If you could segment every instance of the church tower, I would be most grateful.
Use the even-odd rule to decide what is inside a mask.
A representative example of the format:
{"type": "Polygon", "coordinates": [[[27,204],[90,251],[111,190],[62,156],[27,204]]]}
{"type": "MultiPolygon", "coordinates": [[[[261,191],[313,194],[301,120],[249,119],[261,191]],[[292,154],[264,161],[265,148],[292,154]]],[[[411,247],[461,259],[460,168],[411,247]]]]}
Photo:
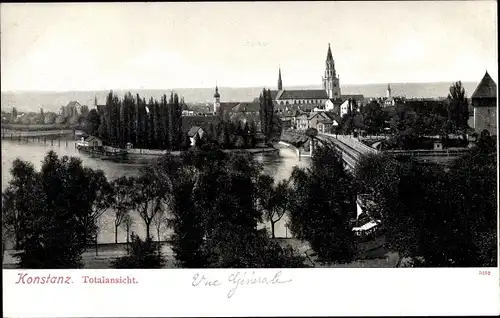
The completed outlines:
{"type": "Polygon", "coordinates": [[[340,87],[339,83],[339,79],[336,73],[335,66],[331,49],[330,45],[329,43],[327,52],[325,73],[323,79],[323,87],[327,92],[329,99],[337,99],[341,97],[340,87]]]}
{"type": "Polygon", "coordinates": [[[281,69],[279,68],[278,84],[278,90],[282,90],[283,89],[282,80],[281,73],[281,69]]]}
{"type": "Polygon", "coordinates": [[[218,86],[216,85],[214,97],[214,107],[213,111],[215,114],[218,113],[218,112],[220,108],[220,95],[218,91],[218,86]]]}
{"type": "Polygon", "coordinates": [[[386,91],[386,96],[389,100],[391,97],[391,88],[389,83],[386,91]]]}

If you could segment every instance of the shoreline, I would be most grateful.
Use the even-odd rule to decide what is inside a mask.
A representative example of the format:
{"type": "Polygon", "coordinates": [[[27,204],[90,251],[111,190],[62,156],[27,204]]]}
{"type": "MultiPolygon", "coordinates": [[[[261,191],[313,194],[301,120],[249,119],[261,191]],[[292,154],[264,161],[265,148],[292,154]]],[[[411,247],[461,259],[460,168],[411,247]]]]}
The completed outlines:
{"type": "Polygon", "coordinates": [[[52,131],[69,130],[73,131],[74,129],[77,130],[79,129],[75,126],[64,124],[36,124],[30,125],[20,124],[2,123],[2,131],[7,130],[25,132],[43,132],[52,131]]]}
{"type": "MultiPolygon", "coordinates": [[[[178,156],[187,151],[183,150],[170,151],[166,150],[142,149],[128,149],[126,155],[127,157],[124,161],[131,159],[152,159],[160,157],[166,154],[169,154],[173,156],[178,156]]],[[[233,149],[222,149],[223,152],[228,153],[248,153],[252,154],[271,153],[278,152],[280,149],[273,147],[263,147],[261,148],[233,149]]],[[[119,151],[123,149],[107,146],[105,146],[105,149],[111,151],[119,151]]]]}

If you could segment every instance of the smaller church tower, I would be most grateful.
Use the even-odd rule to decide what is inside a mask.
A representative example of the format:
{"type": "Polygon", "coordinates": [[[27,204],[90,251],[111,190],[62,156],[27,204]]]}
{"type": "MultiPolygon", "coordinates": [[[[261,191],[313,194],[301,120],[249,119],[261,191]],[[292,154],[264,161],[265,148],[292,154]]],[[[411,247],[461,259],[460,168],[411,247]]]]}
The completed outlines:
{"type": "Polygon", "coordinates": [[[389,100],[392,96],[391,95],[391,88],[389,83],[386,91],[386,96],[389,100]]]}
{"type": "Polygon", "coordinates": [[[218,112],[220,108],[220,95],[218,91],[218,86],[216,85],[214,97],[214,110],[213,108],[214,113],[218,113],[218,112]]]}
{"type": "Polygon", "coordinates": [[[281,68],[279,67],[278,85],[278,90],[282,90],[283,88],[282,81],[281,72],[281,68]]]}

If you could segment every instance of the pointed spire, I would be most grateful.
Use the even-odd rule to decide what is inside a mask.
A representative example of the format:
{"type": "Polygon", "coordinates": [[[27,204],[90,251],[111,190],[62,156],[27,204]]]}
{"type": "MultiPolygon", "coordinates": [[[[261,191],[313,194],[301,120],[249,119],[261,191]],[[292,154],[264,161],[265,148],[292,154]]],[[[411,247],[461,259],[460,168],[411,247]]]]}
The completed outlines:
{"type": "Polygon", "coordinates": [[[220,96],[219,92],[218,91],[218,86],[216,81],[216,86],[215,91],[214,98],[219,98],[220,96]]]}
{"type": "Polygon", "coordinates": [[[281,69],[279,65],[279,70],[278,85],[278,90],[282,90],[282,84],[281,69]]]}
{"type": "Polygon", "coordinates": [[[328,45],[327,59],[326,57],[327,62],[329,61],[333,61],[333,55],[332,55],[330,43],[328,45]]]}

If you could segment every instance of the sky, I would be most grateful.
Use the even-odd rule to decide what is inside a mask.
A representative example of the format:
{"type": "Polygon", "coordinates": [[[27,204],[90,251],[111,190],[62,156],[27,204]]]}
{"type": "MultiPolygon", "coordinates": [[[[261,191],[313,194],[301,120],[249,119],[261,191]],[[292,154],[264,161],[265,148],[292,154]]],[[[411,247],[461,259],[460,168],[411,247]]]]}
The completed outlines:
{"type": "Polygon", "coordinates": [[[498,77],[496,1],[429,1],[357,2],[279,2],[145,3],[1,4],[1,91],[43,90],[48,91],[130,89],[162,89],[223,86],[228,87],[276,87],[278,67],[282,68],[283,86],[320,85],[329,42],[341,84],[397,83],[402,82],[479,81],[487,70],[497,82],[498,77]]]}

